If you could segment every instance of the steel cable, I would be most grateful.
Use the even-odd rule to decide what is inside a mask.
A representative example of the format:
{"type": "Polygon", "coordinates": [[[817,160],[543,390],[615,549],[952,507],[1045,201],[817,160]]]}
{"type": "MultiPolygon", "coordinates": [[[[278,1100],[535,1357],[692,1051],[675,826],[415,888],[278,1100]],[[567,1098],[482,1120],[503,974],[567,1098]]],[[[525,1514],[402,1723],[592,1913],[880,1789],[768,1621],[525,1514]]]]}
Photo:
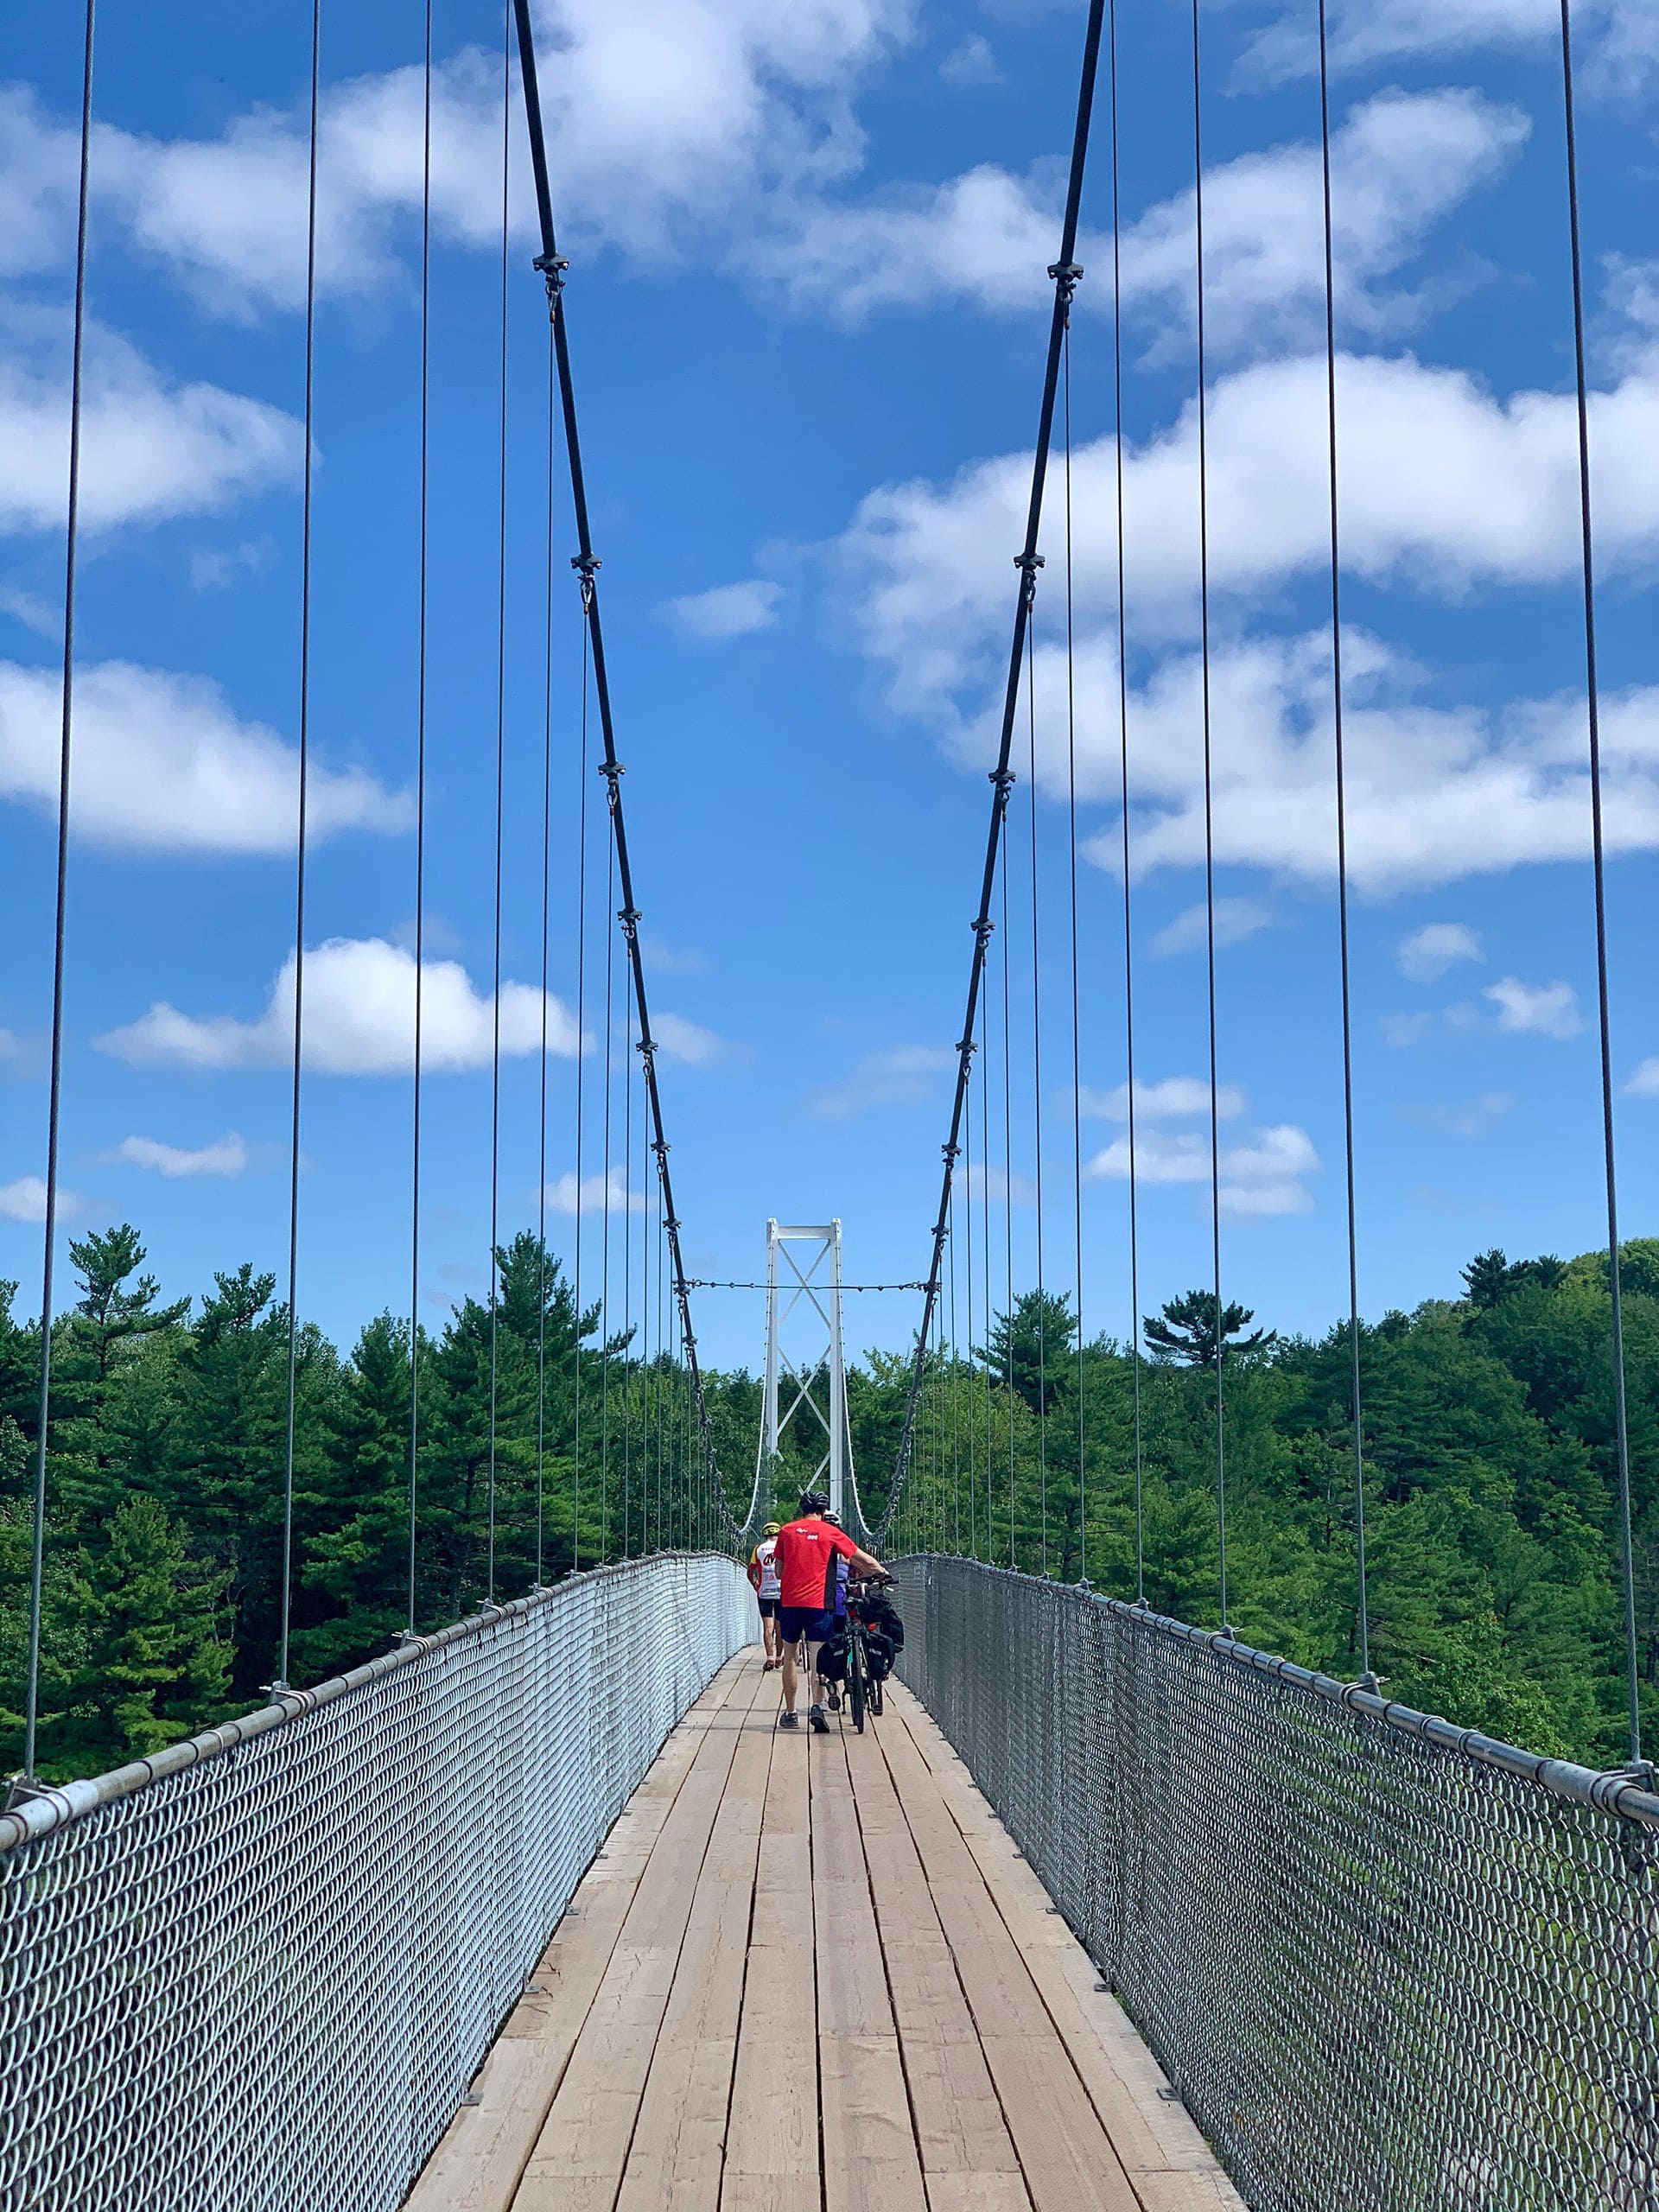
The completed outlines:
{"type": "Polygon", "coordinates": [[[1365,1535],[1359,1306],[1357,1290],[1357,1228],[1347,849],[1343,660],[1341,624],[1338,417],[1329,73],[1326,0],[1319,0],[1319,29],[1330,531],[1330,582],[1345,1175],[1350,1305],[1351,1379],[1356,1523],[1358,1643],[1361,1676],[1370,1680],[1370,1624],[1365,1535]]]}
{"type": "Polygon", "coordinates": [[[310,68],[304,393],[301,617],[293,1039],[290,1143],[283,1514],[278,1662],[274,1688],[288,1685],[291,1605],[297,1352],[297,1282],[301,1126],[311,620],[318,150],[321,0],[313,0],[310,68]]]}
{"type": "Polygon", "coordinates": [[[581,1569],[582,1371],[582,1246],[585,1066],[588,1042],[586,1033],[588,809],[588,732],[589,683],[589,642],[585,607],[580,620],[582,685],[577,766],[576,968],[576,1039],[573,1290],[575,1307],[573,1406],[572,1492],[572,1572],[581,1569]]]}
{"type": "Polygon", "coordinates": [[[613,1205],[612,1175],[610,1160],[613,1092],[613,967],[614,938],[609,925],[614,901],[614,841],[607,846],[606,904],[605,1037],[603,1065],[601,1271],[600,1333],[601,1349],[601,1519],[600,1560],[608,1560],[610,1492],[609,1479],[610,1415],[610,1294],[611,1287],[610,1225],[613,1205]]]}
{"type": "Polygon", "coordinates": [[[1046,1509],[1046,1388],[1042,1127],[1042,1099],[1039,914],[1039,878],[1037,799],[1034,622],[1027,626],[1026,644],[1030,829],[1031,894],[1032,1011],[1035,1255],[1038,1371],[1037,1423],[1039,1455],[1039,1573],[1048,1574],[1046,1509]]]}
{"type": "Polygon", "coordinates": [[[498,1452],[499,1255],[499,1236],[501,998],[505,775],[508,410],[508,277],[511,89],[510,33],[504,25],[501,121],[501,250],[500,253],[497,724],[494,841],[493,965],[492,1045],[489,1362],[486,1598],[495,1603],[498,1452]]]}
{"type": "Polygon", "coordinates": [[[1077,1312],[1077,1351],[1075,1377],[1077,1402],[1077,1442],[1079,1580],[1087,1582],[1087,1507],[1081,1100],[1078,890],[1077,864],[1071,347],[1069,315],[1063,351],[1063,408],[1065,637],[1067,698],[1067,747],[1071,990],[1072,1046],[1072,1115],[1077,1312]]]}
{"type": "Polygon", "coordinates": [[[1219,1092],[1217,1068],[1212,753],[1211,678],[1205,291],[1201,82],[1198,0],[1192,0],[1192,11],[1198,387],[1197,391],[1203,753],[1204,771],[1207,1003],[1209,1051],[1211,1185],[1215,1328],[1217,1496],[1220,1613],[1224,1631],[1229,1624],[1225,1469],[1224,1318],[1221,1292],[1219,1092]]]}
{"type": "Polygon", "coordinates": [[[410,1231],[409,1534],[406,1635],[416,1634],[419,1414],[419,1325],[424,904],[426,829],[426,737],[429,660],[430,292],[433,0],[426,0],[424,19],[420,376],[415,945],[413,1032],[410,1231]]]}
{"type": "MultiPolygon", "coordinates": [[[[894,1472],[878,1544],[902,1494],[913,1433],[915,1407],[925,1369],[931,1316],[940,1295],[942,1256],[950,1184],[960,1148],[963,1100],[972,1056],[971,1044],[990,928],[990,907],[1005,818],[1005,804],[1020,689],[1038,571],[1042,564],[1038,545],[1066,312],[1081,271],[1074,258],[1105,0],[1090,0],[1058,259],[1047,270],[1055,284],[1024,542],[1014,562],[1020,574],[1001,713],[997,764],[983,866],[965,1014],[957,1047],[958,1060],[949,1137],[944,1149],[944,1171],[925,1303],[894,1472]]],[[[523,14],[529,0],[514,0],[523,14]]]]}
{"type": "Polygon", "coordinates": [[[537,1220],[538,1312],[537,1317],[537,1504],[536,1586],[544,1583],[546,1352],[546,1318],[552,1282],[546,1234],[548,1012],[550,973],[554,594],[553,512],[556,436],[555,366],[550,331],[546,499],[541,949],[541,1007],[538,1132],[537,1220]]]}
{"type": "Polygon", "coordinates": [[[1627,1390],[1623,1316],[1607,937],[1594,550],[1571,0],[1560,0],[1562,74],[1576,391],[1577,437],[1581,531],[1586,711],[1592,832],[1603,1141],[1609,1246],[1608,1260],[1617,1466],[1622,1549],[1630,1753],[1633,1767],[1643,1766],[1636,1602],[1627,1390]]]}
{"type": "Polygon", "coordinates": [[[1134,1433],[1134,1479],[1136,1600],[1145,1603],[1144,1488],[1141,1330],[1138,1253],[1138,1198],[1128,740],[1125,563],[1125,517],[1122,410],[1122,314],[1120,149],[1116,0],[1109,15],[1109,89],[1110,112],[1113,267],[1113,357],[1117,654],[1119,671],[1122,870],[1123,899],[1123,933],[1131,1368],[1134,1433]]]}
{"type": "Polygon", "coordinates": [[[74,639],[79,529],[83,380],[96,0],[87,0],[85,17],[66,527],[63,672],[60,745],[52,1014],[44,1219],[41,1351],[31,1535],[30,1586],[22,1778],[32,1785],[36,1769],[44,1573],[45,1528],[52,1370],[52,1307],[58,1197],[75,647],[74,639]]]}

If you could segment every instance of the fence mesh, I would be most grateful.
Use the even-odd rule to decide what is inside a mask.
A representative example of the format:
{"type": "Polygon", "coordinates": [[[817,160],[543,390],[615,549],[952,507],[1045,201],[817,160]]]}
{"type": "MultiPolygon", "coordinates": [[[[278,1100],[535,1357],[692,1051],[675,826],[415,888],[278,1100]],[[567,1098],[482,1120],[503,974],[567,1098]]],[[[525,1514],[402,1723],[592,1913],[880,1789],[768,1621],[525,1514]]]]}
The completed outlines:
{"type": "Polygon", "coordinates": [[[519,1994],[580,1877],[674,1724],[753,1629],[753,1599],[739,1568],[725,1558],[670,1555],[597,1572],[467,1624],[325,1688],[153,1761],[160,1773],[71,1786],[0,1821],[0,2205],[7,2212],[287,2212],[303,2203],[341,2212],[391,2212],[450,2120],[496,2027],[519,1994]]]}
{"type": "Polygon", "coordinates": [[[1255,2212],[1564,2212],[1564,2207],[1659,2212],[1659,1802],[1628,1783],[1519,1754],[1223,1640],[1092,1594],[953,1557],[904,1560],[897,1570],[908,1635],[902,1668],[1149,2044],[1255,2212]]]}

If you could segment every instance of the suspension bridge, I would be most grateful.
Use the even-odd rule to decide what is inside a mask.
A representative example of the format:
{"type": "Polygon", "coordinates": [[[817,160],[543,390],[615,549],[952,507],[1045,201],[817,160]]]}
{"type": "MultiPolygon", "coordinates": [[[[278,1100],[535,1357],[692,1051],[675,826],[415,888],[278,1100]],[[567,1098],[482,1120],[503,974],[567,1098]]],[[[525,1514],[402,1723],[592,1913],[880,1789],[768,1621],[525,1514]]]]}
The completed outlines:
{"type": "MultiPolygon", "coordinates": [[[[421,575],[405,1521],[407,1607],[391,1649],[347,1673],[297,1683],[294,1630],[306,1493],[296,1440],[301,1294],[312,437],[322,6],[313,0],[307,303],[303,614],[279,1615],[264,1701],[110,1772],[52,1779],[41,1652],[51,1532],[60,1152],[76,730],[75,611],[89,211],[96,155],[93,0],[86,0],[79,173],[39,1395],[33,1442],[23,1763],[0,1814],[0,2202],[16,2212],[1659,2212],[1659,1791],[1642,1741],[1605,900],[1596,580],[1569,0],[1561,1],[1594,930],[1629,1755],[1611,1769],[1545,1758],[1391,1699],[1370,1668],[1344,764],[1339,403],[1328,50],[1319,6],[1330,623],[1349,1308],[1352,1679],[1256,1649],[1235,1630],[1230,1582],[1205,477],[1205,80],[1196,5],[1191,15],[1213,1325],[1215,1626],[1177,1621],[1148,1603],[1141,1494],[1141,1350],[1133,1347],[1134,1535],[1122,1588],[1094,1587],[1087,1461],[1092,1446],[1080,1325],[1074,1351],[1046,1340],[1039,1295],[1033,1406],[1036,1489],[1016,1508],[1011,1234],[1005,1373],[973,1344],[993,1342],[994,1051],[1011,1116],[1008,866],[1017,783],[1035,782],[1034,609],[1057,584],[1071,657],[1072,308],[1084,281],[1110,283],[1116,308],[1119,127],[1118,20],[1089,5],[977,900],[926,1271],[914,1283],[843,1281],[841,1223],[771,1224],[754,1282],[692,1278],[671,1164],[530,6],[513,0],[502,53],[501,625],[498,640],[487,1424],[478,1605],[434,1621],[421,1299],[433,15],[426,9],[421,391],[421,575]],[[554,593],[554,430],[567,466],[582,639],[581,768],[605,800],[601,1362],[584,1365],[583,1084],[577,1083],[572,1430],[568,1453],[543,1434],[550,1362],[544,1180],[527,1357],[536,1379],[533,1478],[507,1489],[505,1262],[499,1240],[505,714],[506,296],[525,276],[544,291],[549,322],[548,596],[554,593]],[[783,1734],[744,1569],[790,1469],[823,1484],[855,1540],[889,1567],[906,1625],[887,1710],[867,1729],[783,1734]],[[855,1454],[842,1335],[843,1300],[866,1292],[920,1299],[901,1418],[875,1464],[855,1454]],[[766,1358],[753,1471],[731,1463],[698,1352],[696,1295],[764,1294],[766,1358]],[[638,1115],[658,1206],[612,1228],[612,1037],[632,1145],[638,1115]],[[1077,257],[1090,148],[1109,143],[1114,267],[1077,257]],[[509,251],[507,134],[528,148],[540,235],[532,272],[509,251]],[[648,1336],[612,1405],[613,1234],[648,1336]],[[1075,1428],[1048,1419],[1050,1366],[1076,1357],[1075,1428]],[[976,1387],[962,1406],[960,1287],[976,1387]]],[[[1126,1099],[1131,1236],[1123,1269],[1138,1313],[1130,755],[1122,742],[1126,1099]]],[[[543,783],[541,1142],[546,1161],[547,899],[555,801],[543,783]]],[[[1116,433],[1120,721],[1127,730],[1122,427],[1116,433]]],[[[1070,859],[1072,1086],[1077,1090],[1076,788],[1070,859]]],[[[578,963],[576,1033],[588,1023],[588,953],[578,963]]]]}

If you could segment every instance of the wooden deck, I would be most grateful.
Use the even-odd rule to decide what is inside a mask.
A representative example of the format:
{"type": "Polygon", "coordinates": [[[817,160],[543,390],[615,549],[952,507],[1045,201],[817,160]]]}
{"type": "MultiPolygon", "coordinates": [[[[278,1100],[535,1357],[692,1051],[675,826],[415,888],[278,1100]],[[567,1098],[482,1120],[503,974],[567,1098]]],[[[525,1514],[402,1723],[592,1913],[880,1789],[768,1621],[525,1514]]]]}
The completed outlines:
{"type": "Polygon", "coordinates": [[[456,2117],[408,2200],[408,2212],[1179,2212],[1243,2206],[1182,2107],[1160,2095],[1165,2080],[939,1732],[902,1688],[865,1735],[778,1732],[779,1685],[753,1651],[731,1662],[686,1718],[616,1825],[456,2117]]]}

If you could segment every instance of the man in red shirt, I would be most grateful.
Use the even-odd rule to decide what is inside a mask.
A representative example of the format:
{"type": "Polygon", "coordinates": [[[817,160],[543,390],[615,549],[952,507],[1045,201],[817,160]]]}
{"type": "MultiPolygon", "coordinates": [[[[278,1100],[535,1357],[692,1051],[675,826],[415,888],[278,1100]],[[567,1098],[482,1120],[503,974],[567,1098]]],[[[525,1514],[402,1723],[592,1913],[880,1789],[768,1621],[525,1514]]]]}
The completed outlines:
{"type": "MultiPolygon", "coordinates": [[[[842,1530],[823,1520],[830,1501],[821,1493],[808,1491],[799,1498],[800,1517],[785,1526],[777,1535],[774,1559],[780,1586],[779,1629],[783,1650],[783,1707],[779,1725],[785,1729],[797,1729],[798,1648],[804,1639],[809,1681],[815,1687],[818,1648],[831,1635],[836,1558],[845,1555],[861,1576],[885,1575],[881,1564],[842,1530]]],[[[814,1731],[823,1733],[829,1726],[822,1703],[811,1702],[808,1718],[814,1731]]]]}

